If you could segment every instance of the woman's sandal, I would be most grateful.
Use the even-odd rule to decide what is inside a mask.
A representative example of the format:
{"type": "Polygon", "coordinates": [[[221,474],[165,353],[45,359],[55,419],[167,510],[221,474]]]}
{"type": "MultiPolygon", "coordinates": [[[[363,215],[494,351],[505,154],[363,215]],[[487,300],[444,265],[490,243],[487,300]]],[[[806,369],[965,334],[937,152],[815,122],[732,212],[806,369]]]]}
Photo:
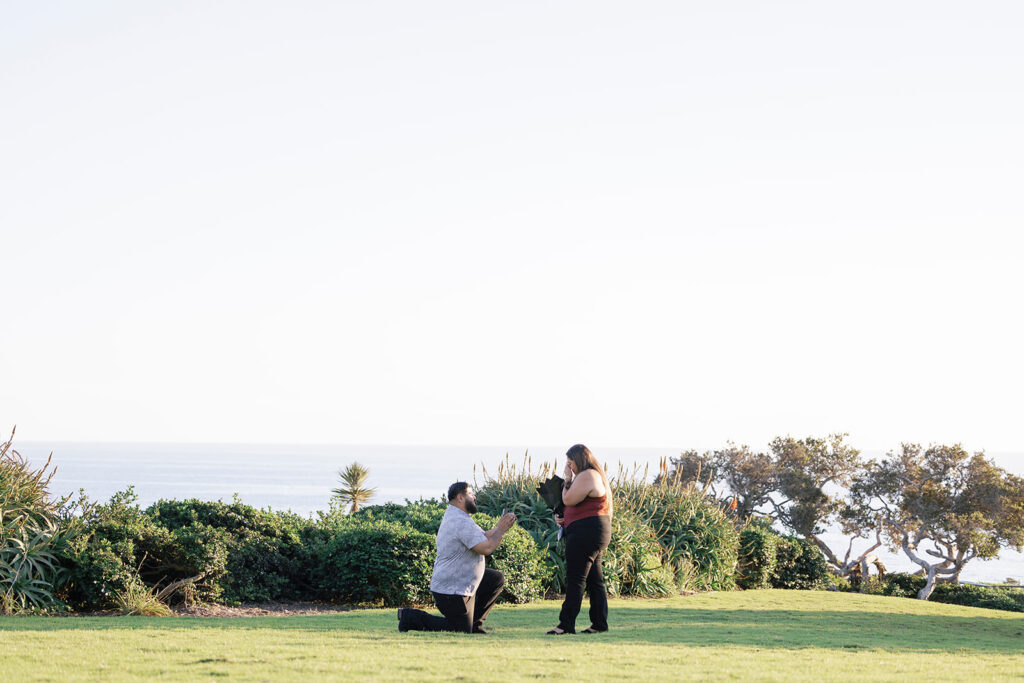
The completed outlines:
{"type": "Polygon", "coordinates": [[[563,635],[568,633],[567,631],[561,630],[560,631],[559,627],[556,627],[546,632],[546,635],[563,635]]]}
{"type": "Polygon", "coordinates": [[[603,631],[595,629],[592,627],[588,627],[582,631],[582,633],[591,634],[599,633],[603,632],[603,631]]]}

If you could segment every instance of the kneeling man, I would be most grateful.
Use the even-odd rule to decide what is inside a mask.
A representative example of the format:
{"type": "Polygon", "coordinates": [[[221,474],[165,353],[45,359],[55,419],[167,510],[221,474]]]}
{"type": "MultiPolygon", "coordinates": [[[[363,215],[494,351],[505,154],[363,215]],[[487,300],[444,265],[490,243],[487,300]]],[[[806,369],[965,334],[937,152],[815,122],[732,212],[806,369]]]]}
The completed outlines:
{"type": "Polygon", "coordinates": [[[485,532],[469,516],[477,511],[475,496],[467,482],[456,482],[449,487],[448,494],[449,505],[442,519],[437,535],[437,553],[430,588],[442,618],[417,609],[403,608],[398,610],[399,630],[446,631],[473,633],[486,633],[482,624],[500,594],[505,582],[504,576],[497,570],[485,568],[485,557],[495,550],[517,518],[511,512],[503,515],[495,528],[485,532]]]}

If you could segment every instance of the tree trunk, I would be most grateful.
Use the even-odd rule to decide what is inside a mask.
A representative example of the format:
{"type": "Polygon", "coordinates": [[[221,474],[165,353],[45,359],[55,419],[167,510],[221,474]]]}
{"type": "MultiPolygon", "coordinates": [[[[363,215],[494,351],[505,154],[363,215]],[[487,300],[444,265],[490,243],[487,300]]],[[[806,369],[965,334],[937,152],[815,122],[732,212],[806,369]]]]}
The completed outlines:
{"type": "MultiPolygon", "coordinates": [[[[922,568],[920,573],[926,574],[926,585],[917,593],[917,598],[921,600],[926,600],[930,597],[935,585],[937,567],[928,562],[920,557],[911,549],[909,535],[904,534],[901,545],[904,552],[910,560],[922,568]]],[[[915,540],[915,550],[917,544],[921,539],[920,532],[915,540]]]]}
{"type": "Polygon", "coordinates": [[[861,574],[860,593],[868,593],[869,566],[866,556],[862,556],[860,559],[861,574]]]}
{"type": "Polygon", "coordinates": [[[826,559],[827,564],[831,565],[834,572],[839,576],[846,576],[849,572],[847,567],[840,563],[831,549],[817,535],[811,534],[806,537],[813,542],[822,552],[826,559]]]}
{"type": "Polygon", "coordinates": [[[929,567],[927,571],[927,578],[925,586],[917,593],[917,598],[921,600],[928,600],[935,587],[936,581],[936,567],[929,567]]]}

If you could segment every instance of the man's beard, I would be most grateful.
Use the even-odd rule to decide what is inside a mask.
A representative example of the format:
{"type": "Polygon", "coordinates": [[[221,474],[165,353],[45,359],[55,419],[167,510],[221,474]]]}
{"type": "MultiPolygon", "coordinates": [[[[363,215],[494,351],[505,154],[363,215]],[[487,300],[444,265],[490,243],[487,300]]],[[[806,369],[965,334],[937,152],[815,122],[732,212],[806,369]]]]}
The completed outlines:
{"type": "Polygon", "coordinates": [[[470,514],[474,514],[478,512],[478,509],[475,500],[470,500],[466,499],[465,504],[466,512],[470,514]]]}

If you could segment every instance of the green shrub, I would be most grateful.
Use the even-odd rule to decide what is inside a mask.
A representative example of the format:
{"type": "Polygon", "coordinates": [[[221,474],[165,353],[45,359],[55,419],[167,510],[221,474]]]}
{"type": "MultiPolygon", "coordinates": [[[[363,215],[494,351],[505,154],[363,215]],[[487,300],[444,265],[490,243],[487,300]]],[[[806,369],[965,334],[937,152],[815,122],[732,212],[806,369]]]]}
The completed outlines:
{"type": "Polygon", "coordinates": [[[926,581],[924,577],[900,572],[894,572],[881,577],[875,576],[869,577],[867,584],[867,592],[871,594],[898,597],[916,598],[917,594],[925,585],[926,581]]]}
{"type": "Polygon", "coordinates": [[[219,581],[226,571],[229,538],[226,532],[198,522],[174,529],[161,527],[136,504],[137,497],[132,489],[114,494],[107,504],[94,506],[83,518],[86,531],[68,547],[64,557],[69,576],[66,595],[69,601],[79,608],[116,608],[115,596],[135,587],[132,577],[137,574],[144,586],[149,589],[199,575],[194,587],[197,599],[213,602],[223,599],[223,588],[219,581]]]}
{"type": "MultiPolygon", "coordinates": [[[[538,549],[531,535],[519,526],[514,526],[505,535],[500,545],[487,559],[487,565],[502,572],[506,581],[500,600],[515,603],[525,603],[542,597],[550,580],[551,569],[545,561],[546,555],[538,549]]],[[[499,518],[477,512],[473,518],[484,530],[495,527],[499,518]]]]}
{"type": "Polygon", "coordinates": [[[775,531],[767,520],[757,520],[747,525],[740,534],[740,556],[737,575],[737,586],[746,589],[779,588],[784,589],[823,589],[835,584],[835,578],[829,570],[824,556],[820,549],[811,541],[793,536],[782,535],[775,531]]]}
{"type": "Polygon", "coordinates": [[[448,506],[446,502],[438,500],[422,499],[415,501],[408,501],[404,504],[390,503],[365,507],[350,516],[342,514],[340,518],[357,519],[380,520],[409,525],[419,531],[432,535],[436,535],[443,516],[448,506]]]}
{"type": "Polygon", "coordinates": [[[379,520],[354,519],[350,521],[338,522],[332,532],[316,547],[312,549],[314,560],[313,580],[319,594],[324,599],[341,602],[390,606],[424,603],[431,601],[429,586],[435,552],[435,538],[404,524],[379,520]]]}
{"type": "Polygon", "coordinates": [[[109,539],[90,535],[74,539],[65,553],[69,567],[70,578],[66,591],[67,602],[79,608],[102,609],[117,606],[117,596],[139,587],[146,588],[132,566],[134,559],[134,544],[130,541],[122,540],[115,543],[109,539]]]}
{"type": "Polygon", "coordinates": [[[843,592],[855,592],[859,590],[859,585],[855,586],[853,582],[848,578],[832,574],[829,578],[829,584],[828,589],[843,592]]]}
{"type": "MultiPolygon", "coordinates": [[[[937,583],[929,599],[934,602],[1018,612],[1024,612],[1024,590],[994,586],[978,586],[965,584],[937,583]]],[[[920,575],[897,572],[880,577],[870,577],[868,584],[868,592],[873,594],[898,597],[915,598],[920,590],[925,586],[926,578],[920,575]]]]}
{"type": "MultiPolygon", "coordinates": [[[[551,568],[546,562],[546,553],[539,549],[528,532],[517,524],[506,534],[502,542],[492,555],[487,558],[487,565],[502,572],[505,576],[506,584],[500,599],[514,603],[524,603],[541,597],[550,581],[551,568]]],[[[363,508],[353,515],[350,520],[378,520],[405,524],[421,532],[435,537],[448,505],[440,501],[420,500],[400,505],[391,503],[363,508]]],[[[496,525],[498,517],[483,513],[476,513],[472,519],[485,530],[492,528],[496,525]]]]}
{"type": "Polygon", "coordinates": [[[257,509],[243,504],[237,499],[231,503],[192,500],[181,501],[159,501],[144,511],[156,524],[171,530],[185,529],[195,525],[202,525],[219,531],[227,549],[227,561],[224,574],[217,579],[222,600],[230,604],[309,598],[312,590],[308,580],[308,555],[302,541],[302,532],[312,522],[292,513],[257,509]]]}
{"type": "Polygon", "coordinates": [[[677,591],[676,576],[672,567],[664,564],[662,558],[662,549],[652,529],[635,514],[626,510],[620,510],[613,515],[611,540],[602,558],[602,567],[607,590],[611,595],[622,595],[656,597],[671,595],[677,591]]]}
{"type": "Polygon", "coordinates": [[[825,588],[829,583],[831,573],[821,550],[810,540],[789,536],[779,536],[776,547],[776,565],[772,581],[772,587],[787,589],[806,589],[815,590],[825,588]]]}
{"type": "Polygon", "coordinates": [[[936,602],[1017,612],[1024,612],[1024,589],[989,586],[979,586],[963,584],[939,583],[935,588],[930,599],[936,602]]]}
{"type": "Polygon", "coordinates": [[[763,589],[771,587],[776,571],[779,535],[767,525],[755,523],[749,525],[740,533],[739,540],[740,545],[737,572],[737,585],[744,589],[763,589]]]}
{"type": "Polygon", "coordinates": [[[616,511],[630,511],[645,519],[654,532],[662,548],[662,564],[676,568],[691,567],[697,571],[692,581],[696,590],[728,590],[734,588],[739,548],[739,534],[731,520],[718,503],[709,501],[698,488],[680,484],[648,485],[642,482],[628,481],[614,486],[616,511]]]}

